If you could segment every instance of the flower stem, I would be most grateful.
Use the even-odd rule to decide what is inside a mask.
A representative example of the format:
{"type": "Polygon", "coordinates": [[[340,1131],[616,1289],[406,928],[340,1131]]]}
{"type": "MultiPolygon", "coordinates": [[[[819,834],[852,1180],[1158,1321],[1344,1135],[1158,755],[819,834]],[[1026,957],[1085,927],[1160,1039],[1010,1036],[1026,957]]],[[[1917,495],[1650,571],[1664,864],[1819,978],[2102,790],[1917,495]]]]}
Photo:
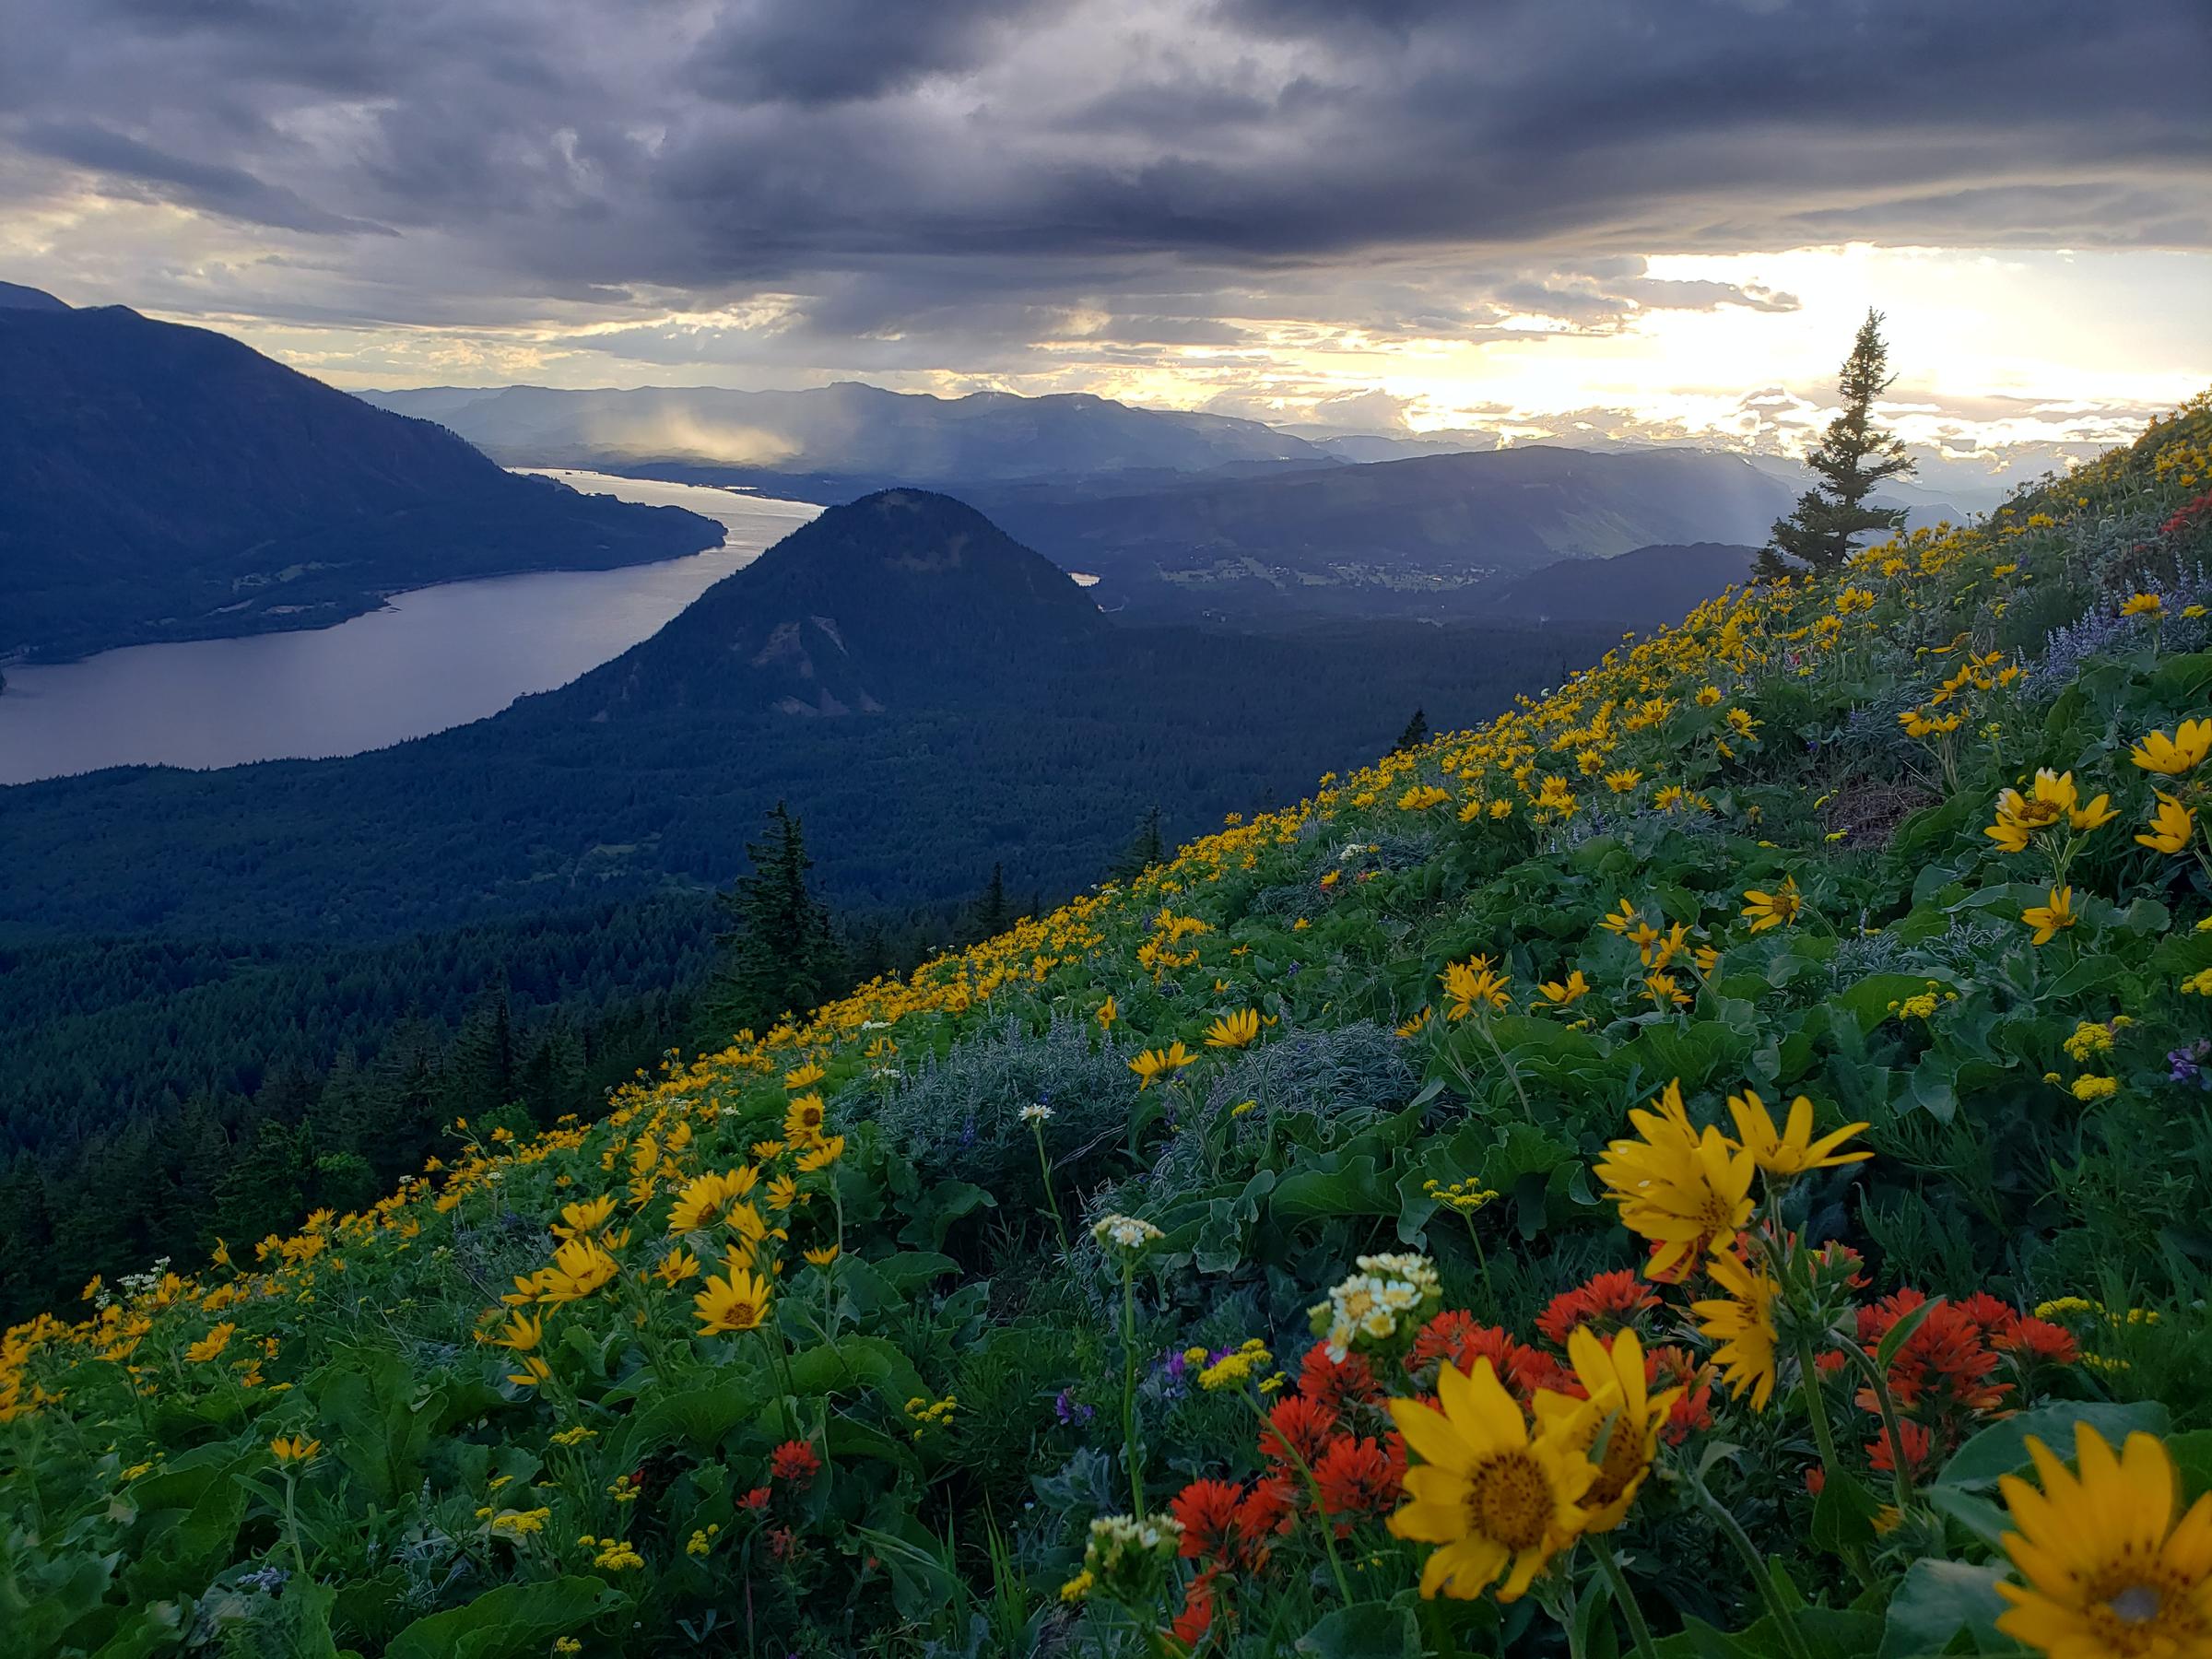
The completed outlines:
{"type": "Polygon", "coordinates": [[[1892,1455],[1892,1492],[1901,1518],[1911,1509],[1913,1494],[1901,1430],[1901,1419],[1882,1367],[1861,1347],[1839,1344],[1846,1358],[1855,1361],[1867,1378],[1876,1397],[1885,1437],[1892,1455]]]}
{"type": "Polygon", "coordinates": [[[1630,1628],[1639,1659],[1656,1659],[1656,1649],[1648,1625],[1606,1535],[1593,1534],[1587,1535],[1599,1565],[1630,1628]]]}
{"type": "Polygon", "coordinates": [[[308,1580],[309,1572],[300,1544],[295,1507],[296,1477],[288,1467],[285,1474],[285,1507],[286,1535],[300,1580],[308,1580]]]}
{"type": "Polygon", "coordinates": [[[1461,1211],[1477,1257],[1478,1266],[1489,1305],[1487,1311],[1493,1318],[1499,1315],[1500,1309],[1487,1260],[1487,1253],[1480,1241],[1474,1211],[1461,1211]]]}
{"type": "Polygon", "coordinates": [[[1041,1121],[1032,1123],[1045,1194],[1063,1254],[1068,1254],[1070,1248],[1068,1237],[1053,1189],[1051,1164],[1046,1153],[1041,1121]]]}
{"type": "Polygon", "coordinates": [[[1264,1438],[1271,1438],[1299,1472],[1312,1503],[1316,1524],[1322,1535],[1324,1549],[1340,1594],[1347,1609],[1356,1604],[1335,1545],[1334,1526],[1329,1520],[1317,1480],[1308,1462],[1287,1436],[1275,1429],[1255,1389],[1245,1396],[1261,1422],[1264,1438]]]}
{"type": "Polygon", "coordinates": [[[1140,1448],[1137,1429],[1135,1327],[1134,1298],[1134,1260],[1124,1260],[1123,1309],[1124,1382],[1123,1412],[1124,1434],[1124,1451],[1131,1488],[1133,1518],[1142,1522],[1146,1513],[1140,1448]]]}
{"type": "Polygon", "coordinates": [[[1761,1601],[1793,1659],[1811,1659],[1811,1654],[1788,1609],[1780,1603],[1767,1564],[1732,1512],[1712,1495],[1694,1470],[1688,1474],[1688,1485],[1746,1563],[1761,1601]]]}

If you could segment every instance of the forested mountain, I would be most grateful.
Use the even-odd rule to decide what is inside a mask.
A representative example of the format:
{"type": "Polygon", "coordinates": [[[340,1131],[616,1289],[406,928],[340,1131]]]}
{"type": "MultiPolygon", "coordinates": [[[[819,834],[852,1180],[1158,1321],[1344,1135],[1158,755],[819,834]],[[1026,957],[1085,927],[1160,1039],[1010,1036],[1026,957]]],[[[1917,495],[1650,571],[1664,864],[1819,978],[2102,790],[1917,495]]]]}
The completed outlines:
{"type": "Polygon", "coordinates": [[[1193,482],[1125,495],[1092,488],[1036,486],[967,493],[1009,533],[1066,568],[1100,576],[1096,595],[1104,607],[1134,618],[1205,617],[1252,623],[1328,616],[1394,616],[1467,619],[1488,615],[1490,583],[1571,556],[1606,558],[1648,545],[1711,541],[1758,544],[1793,499],[1786,487],[1738,456],[1701,451],[1652,450],[1605,453],[1528,446],[1243,479],[1193,482]]]}
{"type": "Polygon", "coordinates": [[[1008,679],[1050,671],[1057,659],[1112,631],[1094,602],[1060,569],[1009,538],[980,512],[948,497],[911,489],[880,492],[824,514],[788,536],[758,563],[718,583],[650,640],[552,697],[560,714],[590,717],[699,709],[826,715],[879,712],[888,704],[943,706],[984,700],[1008,679]]]}
{"type": "Polygon", "coordinates": [[[150,320],[121,306],[84,310],[24,302],[21,290],[0,309],[0,652],[66,656],[112,645],[324,625],[373,607],[390,592],[442,581],[527,570],[598,569],[679,556],[718,544],[721,527],[682,509],[640,507],[507,472],[440,427],[375,408],[215,333],[150,320]]]}
{"type": "Polygon", "coordinates": [[[1521,576],[1499,581],[1483,589],[1488,616],[1533,621],[1569,620],[1649,629],[1688,613],[1703,601],[1747,580],[1757,549],[1748,546],[1702,542],[1641,547],[1604,559],[1583,558],[1558,561],[1521,576]]]}
{"type": "Polygon", "coordinates": [[[848,907],[954,900],[995,860],[1018,888],[1059,891],[1092,877],[1144,805],[1160,804],[1181,831],[1241,801],[1272,798],[1314,770],[1395,733],[1417,705],[1436,720],[1465,720],[1558,675],[1592,634],[1375,625],[1271,638],[1111,626],[1078,586],[958,501],[902,491],[830,511],[713,588],[661,633],[561,690],[524,699],[495,719],[344,760],[272,762],[205,773],[128,768],[9,790],[0,850],[20,878],[0,893],[0,927],[77,935],[159,928],[247,937],[376,936],[725,880],[761,812],[782,797],[806,817],[829,892],[848,907]]]}
{"type": "Polygon", "coordinates": [[[1091,394],[1022,395],[987,391],[951,399],[843,382],[800,391],[745,392],[713,388],[560,389],[526,386],[479,389],[443,387],[362,394],[382,407],[439,421],[504,464],[518,465],[569,465],[702,482],[758,484],[786,496],[834,503],[887,485],[963,485],[993,480],[1206,473],[1218,468],[1331,465],[1335,458],[1317,446],[1254,421],[1207,414],[1139,408],[1091,394]]]}

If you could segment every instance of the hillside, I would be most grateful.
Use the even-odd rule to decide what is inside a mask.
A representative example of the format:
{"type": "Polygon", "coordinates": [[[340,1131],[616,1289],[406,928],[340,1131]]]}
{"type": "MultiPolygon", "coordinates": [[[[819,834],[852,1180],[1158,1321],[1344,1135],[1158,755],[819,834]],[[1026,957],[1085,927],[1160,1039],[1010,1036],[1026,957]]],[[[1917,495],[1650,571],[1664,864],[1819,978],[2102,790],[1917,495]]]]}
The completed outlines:
{"type": "Polygon", "coordinates": [[[1348,616],[1470,619],[1486,616],[1491,584],[1569,557],[1608,558],[1643,546],[1709,541],[1759,544],[1793,500],[1786,487],[1737,456],[1692,450],[1589,453],[1534,445],[1486,453],[1448,454],[1240,480],[1191,482],[1127,494],[1042,486],[967,493],[1007,532],[1065,567],[1100,578],[1094,595],[1108,611],[1140,618],[1216,617],[1241,624],[1348,616]]]}
{"type": "Polygon", "coordinates": [[[1003,682],[1049,675],[1068,652],[1098,641],[1111,630],[1093,601],[1057,567],[1015,542],[976,511],[947,497],[911,489],[880,492],[832,510],[782,540],[759,562],[717,584],[650,640],[553,696],[556,708],[591,710],[589,719],[691,707],[827,715],[881,712],[890,701],[962,702],[982,698],[1003,682]]]}
{"type": "Polygon", "coordinates": [[[2205,1313],[2211,889],[2199,817],[2212,783],[2212,396],[1980,526],[1900,539],[1832,575],[1717,600],[1489,721],[1381,760],[963,954],[635,1080],[592,1123],[471,1117],[418,1179],[372,1206],[108,1286],[0,1345],[0,1471],[14,1629],[27,1655],[165,1652],[191,1630],[255,1653],[810,1653],[1773,1655],[2185,1653],[2203,1641],[2205,1510],[2166,1530],[2212,1483],[2212,1332],[2205,1313]]]}
{"type": "Polygon", "coordinates": [[[65,657],[114,645],[327,625],[377,606],[388,593],[437,582],[531,570],[598,569],[681,556],[719,543],[719,525],[680,509],[639,507],[506,472],[439,426],[382,412],[211,332],[153,321],[122,307],[79,310],[0,303],[0,653],[65,657]]]}
{"type": "Polygon", "coordinates": [[[1495,618],[1613,623],[1642,629],[1659,627],[1749,578],[1757,547],[1704,542],[1688,545],[1643,547],[1603,559],[1586,558],[1557,561],[1518,577],[1499,580],[1484,588],[1485,614],[1495,618]]]}
{"type": "Polygon", "coordinates": [[[1020,395],[985,391],[950,399],[843,382],[795,392],[743,392],[714,388],[559,389],[523,386],[481,389],[443,387],[362,394],[382,407],[438,421],[508,465],[569,465],[689,481],[757,485],[782,495],[832,503],[889,486],[966,486],[992,481],[1124,475],[1171,477],[1225,468],[1329,465],[1334,457],[1313,445],[1254,421],[1206,414],[1143,409],[1089,394],[1020,395]]]}

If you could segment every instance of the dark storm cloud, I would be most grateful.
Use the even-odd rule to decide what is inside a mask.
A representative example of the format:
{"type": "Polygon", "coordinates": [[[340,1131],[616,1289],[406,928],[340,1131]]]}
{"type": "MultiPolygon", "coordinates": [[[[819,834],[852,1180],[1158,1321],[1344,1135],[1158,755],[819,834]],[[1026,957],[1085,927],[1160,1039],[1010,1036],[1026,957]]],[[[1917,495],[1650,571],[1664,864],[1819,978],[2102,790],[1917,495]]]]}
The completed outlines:
{"type": "Polygon", "coordinates": [[[130,137],[84,122],[41,122],[18,129],[16,139],[28,151],[95,171],[151,199],[164,200],[271,228],[324,234],[392,233],[388,227],[322,210],[285,186],[270,183],[240,168],[171,155],[130,137]]]}
{"type": "Polygon", "coordinates": [[[803,103],[832,103],[874,98],[912,87],[930,76],[974,69],[987,57],[999,27],[1044,9],[1043,0],[813,0],[799,6],[785,0],[734,0],[690,58],[690,83],[708,97],[745,102],[788,100],[803,103]]]}
{"type": "MultiPolygon", "coordinates": [[[[435,323],[504,298],[634,303],[642,317],[774,294],[796,297],[794,333],[904,339],[927,327],[970,339],[1081,311],[1117,319],[1101,338],[1192,343],[1234,318],[1346,313],[1402,332],[1477,336],[1516,311],[1601,331],[1650,308],[1791,307],[1788,295],[1644,277],[1641,255],[1861,240],[1961,246],[2212,246],[2212,17],[2201,0],[30,0],[0,58],[0,212],[88,192],[169,203],[329,245],[327,291],[297,300],[435,323]]],[[[231,264],[205,277],[210,306],[252,287],[252,270],[231,264]]]]}

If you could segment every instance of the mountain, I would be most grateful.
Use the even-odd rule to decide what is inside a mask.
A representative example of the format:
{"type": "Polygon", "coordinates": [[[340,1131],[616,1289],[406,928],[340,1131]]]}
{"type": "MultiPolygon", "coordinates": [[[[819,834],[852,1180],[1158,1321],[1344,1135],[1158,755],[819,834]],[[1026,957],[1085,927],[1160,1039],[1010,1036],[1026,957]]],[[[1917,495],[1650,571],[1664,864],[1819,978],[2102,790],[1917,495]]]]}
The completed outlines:
{"type": "Polygon", "coordinates": [[[0,281],[0,308],[48,312],[67,311],[71,308],[56,297],[42,290],[20,285],[0,281]]]}
{"type": "Polygon", "coordinates": [[[958,900],[998,861],[1017,890],[1068,891],[1096,878],[1148,806],[1192,830],[1241,800],[1266,798],[1399,731],[1417,706],[1438,726],[1476,719],[1610,640],[1610,629],[1447,628],[1404,622],[1347,625],[1277,636],[1116,625],[1059,569],[956,500],[901,489],[830,510],[713,587],[653,637],[563,688],[521,700],[495,718],[378,751],[334,760],[270,762],[204,773],[135,767],[8,788],[0,824],[0,936],[164,932],[232,938],[363,938],[728,882],[767,808],[782,799],[803,814],[825,884],[842,905],[899,907],[958,900]]]}
{"type": "MultiPolygon", "coordinates": [[[[1971,513],[1953,501],[1954,495],[1966,500],[1971,512],[1983,512],[1994,506],[2009,491],[2000,484],[1958,489],[1931,488],[1907,478],[1889,478],[1878,485],[1871,499],[1874,505],[1907,510],[1906,530],[1932,528],[1940,524],[1965,524],[1971,513]]],[[[1795,457],[1758,454],[1746,457],[1752,465],[1800,494],[1821,481],[1795,457]]]]}
{"type": "Polygon", "coordinates": [[[1503,580],[1482,590],[1488,615],[1499,618],[1598,623],[1646,630],[1681,618],[1707,599],[1747,579],[1758,547],[1702,541],[1695,544],[1643,547],[1606,559],[1582,559],[1561,560],[1519,577],[1503,580]]]}
{"type": "Polygon", "coordinates": [[[800,391],[745,392],[713,388],[564,390],[528,386],[371,391],[361,395],[386,409],[436,420],[508,465],[579,466],[691,482],[752,484],[814,501],[837,502],[887,485],[925,486],[1106,475],[1170,477],[1226,468],[1331,465],[1335,458],[1310,443],[1251,420],[1205,414],[1142,409],[1090,394],[1021,395],[986,391],[951,399],[842,382],[800,391]]]}
{"type": "Polygon", "coordinates": [[[325,625],[375,606],[391,592],[449,580],[531,570],[605,568],[680,556],[720,543],[720,526],[679,509],[639,507],[506,472],[444,429],[373,407],[211,332],[153,321],[125,308],[25,304],[0,306],[0,652],[60,657],[121,644],[325,625]]]}
{"type": "Polygon", "coordinates": [[[972,490],[969,497],[1011,534],[1066,568],[1100,577],[1095,595],[1106,609],[1136,618],[1200,617],[1247,623],[1350,615],[1472,619],[1488,614],[1490,584],[1571,556],[1606,558],[1645,546],[1713,541],[1757,545],[1794,498],[1787,487],[1733,453],[1654,449],[1607,453],[1528,445],[1224,481],[1194,482],[1125,496],[1041,486],[972,490]]]}
{"type": "Polygon", "coordinates": [[[730,708],[831,716],[877,711],[912,697],[961,701],[1009,677],[1035,673],[1068,649],[1108,630],[1096,605],[1060,568],[1016,543],[973,509],[946,496],[910,489],[883,491],[831,511],[789,535],[752,565],[716,584],[653,638],[552,697],[600,719],[635,709],[730,708]]]}

